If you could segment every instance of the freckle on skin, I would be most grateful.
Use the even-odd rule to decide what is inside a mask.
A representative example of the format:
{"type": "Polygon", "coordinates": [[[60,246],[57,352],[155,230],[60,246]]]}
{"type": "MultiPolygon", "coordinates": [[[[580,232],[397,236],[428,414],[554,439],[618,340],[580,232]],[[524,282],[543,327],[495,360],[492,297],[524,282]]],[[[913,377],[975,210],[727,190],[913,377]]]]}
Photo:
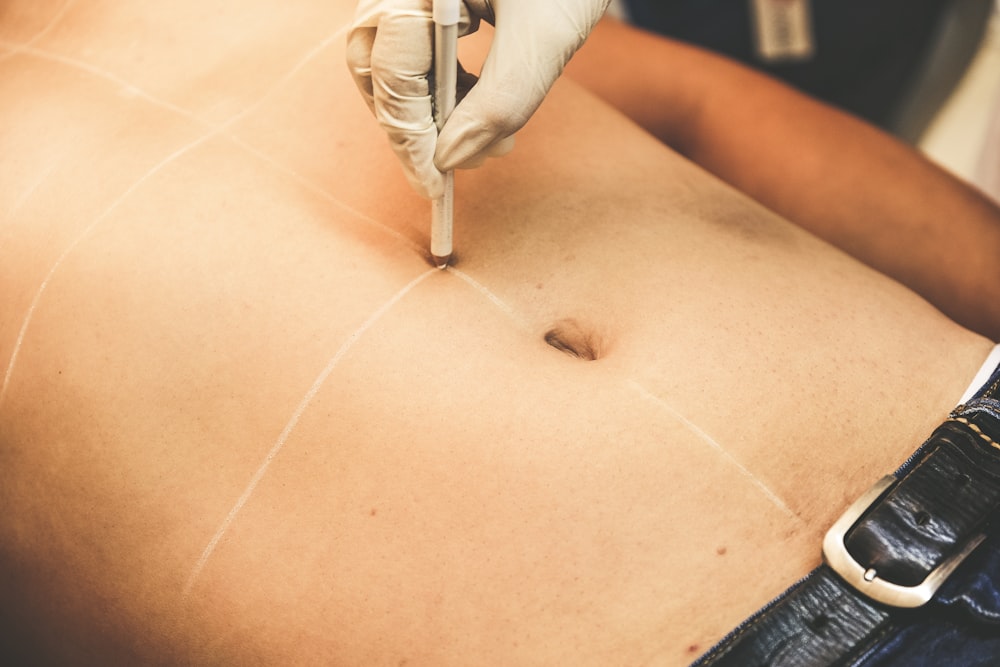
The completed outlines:
{"type": "Polygon", "coordinates": [[[722,556],[726,554],[727,552],[727,547],[723,546],[719,546],[716,550],[717,555],[722,556]]]}
{"type": "Polygon", "coordinates": [[[544,285],[543,283],[537,283],[535,287],[538,291],[539,290],[543,289],[544,285]]]}
{"type": "Polygon", "coordinates": [[[687,651],[692,654],[698,652],[700,648],[698,644],[692,644],[688,646],[687,651]]]}
{"type": "Polygon", "coordinates": [[[372,508],[369,513],[369,515],[373,517],[376,516],[377,512],[377,510],[376,508],[372,508]]]}

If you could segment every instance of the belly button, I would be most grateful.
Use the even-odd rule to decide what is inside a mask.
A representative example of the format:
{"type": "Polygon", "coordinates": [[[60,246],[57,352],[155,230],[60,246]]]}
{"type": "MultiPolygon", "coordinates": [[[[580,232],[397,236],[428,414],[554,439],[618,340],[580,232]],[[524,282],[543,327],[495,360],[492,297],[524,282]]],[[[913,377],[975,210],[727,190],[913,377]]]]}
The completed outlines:
{"type": "Polygon", "coordinates": [[[601,336],[592,328],[581,325],[576,319],[566,318],[556,322],[544,335],[545,342],[552,347],[573,357],[583,360],[591,361],[601,358],[605,351],[601,336]]]}

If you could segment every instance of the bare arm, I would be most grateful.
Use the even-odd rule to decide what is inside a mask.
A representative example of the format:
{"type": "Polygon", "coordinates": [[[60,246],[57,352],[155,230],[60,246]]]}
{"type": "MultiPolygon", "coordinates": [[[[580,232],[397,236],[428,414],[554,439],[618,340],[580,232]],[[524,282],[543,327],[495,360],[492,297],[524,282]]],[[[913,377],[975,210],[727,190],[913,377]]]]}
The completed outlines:
{"type": "Polygon", "coordinates": [[[809,98],[772,79],[716,55],[608,20],[598,27],[567,69],[568,74],[630,116],[633,120],[700,165],[796,223],[916,291],[958,322],[997,341],[1000,337],[1000,209],[987,197],[932,163],[916,150],[862,121],[809,98]]]}

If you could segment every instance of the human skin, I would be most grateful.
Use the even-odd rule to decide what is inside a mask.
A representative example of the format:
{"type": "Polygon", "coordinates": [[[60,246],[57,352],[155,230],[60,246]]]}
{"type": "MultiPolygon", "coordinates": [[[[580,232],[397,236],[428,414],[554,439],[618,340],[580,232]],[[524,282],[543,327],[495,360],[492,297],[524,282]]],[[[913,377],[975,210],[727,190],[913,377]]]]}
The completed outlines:
{"type": "Polygon", "coordinates": [[[0,411],[0,624],[5,654],[40,663],[447,665],[487,664],[684,665],[818,563],[821,534],[859,493],[899,464],[948,413],[992,343],[960,327],[911,292],[786,221],[693,165],[569,82],[561,82],[519,137],[513,154],[458,177],[454,268],[439,272],[428,263],[429,204],[412,193],[343,66],[343,43],[352,3],[199,2],[152,5],[12,3],[0,27],[0,368],[4,372],[0,411]]]}
{"type": "Polygon", "coordinates": [[[866,122],[810,98],[766,76],[711,53],[606,18],[569,65],[567,73],[663,141],[735,187],[860,260],[910,287],[958,322],[993,339],[1000,339],[1000,268],[995,259],[1000,250],[1000,210],[995,202],[967,183],[950,174],[914,149],[866,122]]]}

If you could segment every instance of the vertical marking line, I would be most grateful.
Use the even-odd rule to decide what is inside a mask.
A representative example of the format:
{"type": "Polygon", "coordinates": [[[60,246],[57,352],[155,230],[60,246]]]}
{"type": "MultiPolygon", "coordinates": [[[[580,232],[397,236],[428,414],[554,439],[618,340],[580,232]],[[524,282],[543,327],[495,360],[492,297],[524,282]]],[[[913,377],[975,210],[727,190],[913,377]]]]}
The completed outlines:
{"type": "Polygon", "coordinates": [[[730,463],[735,466],[740,473],[754,484],[772,503],[789,516],[798,520],[797,515],[783,502],[781,498],[747,469],[729,453],[713,438],[663,399],[657,396],[633,379],[626,382],[642,395],[646,399],[656,404],[665,410],[696,436],[720,454],[730,463]]]}
{"type": "Polygon", "coordinates": [[[219,543],[253,493],[267,471],[270,465],[284,446],[302,416],[329,376],[345,355],[362,336],[373,325],[401,299],[421,282],[431,275],[438,273],[438,269],[432,268],[421,274],[411,281],[379,308],[355,331],[345,341],[322,370],[299,403],[277,439],[239,497],[230,510],[207,545],[194,567],[182,591],[184,597],[188,596],[200,574],[219,543]]]}

